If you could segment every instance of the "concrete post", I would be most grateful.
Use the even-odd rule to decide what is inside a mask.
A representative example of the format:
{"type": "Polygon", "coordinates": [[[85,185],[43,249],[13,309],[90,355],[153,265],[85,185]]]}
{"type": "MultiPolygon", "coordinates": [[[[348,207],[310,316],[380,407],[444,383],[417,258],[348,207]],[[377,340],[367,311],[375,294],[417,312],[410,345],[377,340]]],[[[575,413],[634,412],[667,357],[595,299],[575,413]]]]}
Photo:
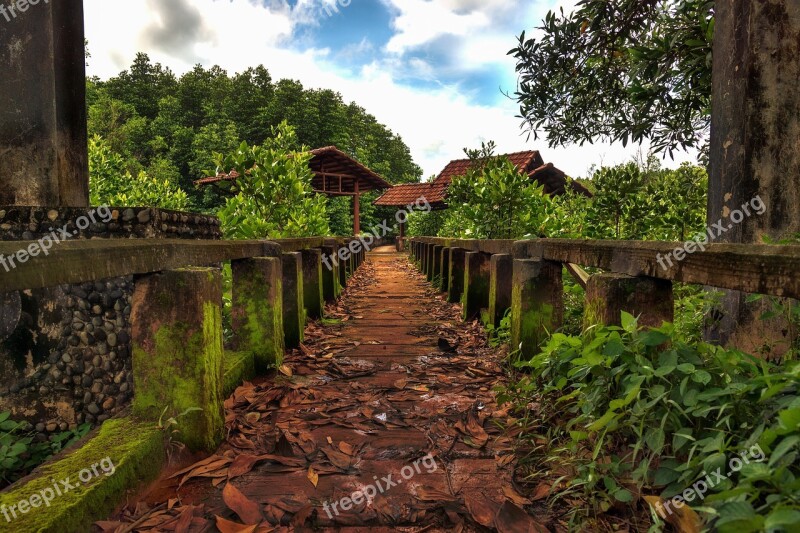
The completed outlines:
{"type": "Polygon", "coordinates": [[[464,289],[466,250],[459,248],[450,248],[450,271],[448,287],[448,302],[453,303],[457,303],[461,302],[464,289]]]}
{"type": "Polygon", "coordinates": [[[139,417],[155,421],[166,411],[165,416],[176,416],[192,409],[201,409],[182,416],[179,427],[179,440],[193,451],[214,451],[224,436],[223,386],[222,290],[220,269],[208,268],[187,268],[143,276],[136,281],[132,302],[131,331],[133,350],[132,366],[136,393],[133,400],[133,414],[139,417]]]}
{"type": "Polygon", "coordinates": [[[433,281],[435,287],[438,288],[442,285],[440,281],[442,272],[441,269],[441,254],[444,247],[440,245],[434,245],[433,248],[432,276],[431,280],[433,281]]]}
{"type": "Polygon", "coordinates": [[[317,248],[302,250],[303,280],[303,287],[304,303],[307,316],[313,319],[317,319],[323,317],[324,307],[323,281],[322,250],[317,248]]]}
{"type": "Polygon", "coordinates": [[[235,261],[231,262],[233,278],[232,293],[232,325],[234,333],[233,346],[234,350],[253,354],[256,373],[264,373],[269,367],[282,365],[284,347],[282,269],[281,258],[265,257],[235,261]]]}
{"type": "Polygon", "coordinates": [[[60,0],[41,3],[13,2],[0,17],[0,79],[0,92],[3,96],[3,109],[0,113],[0,171],[0,205],[88,207],[88,171],[83,4],[82,0],[60,0]]]}
{"type": "Polygon", "coordinates": [[[463,317],[466,320],[481,317],[482,311],[488,310],[489,304],[489,284],[490,280],[489,275],[490,255],[479,252],[466,252],[464,276],[463,317]]]}
{"type": "Polygon", "coordinates": [[[511,306],[513,267],[513,257],[509,254],[497,254],[491,256],[490,269],[489,319],[491,325],[495,327],[499,326],[506,312],[511,306]]]}
{"type": "Polygon", "coordinates": [[[443,247],[438,257],[440,276],[441,281],[440,286],[441,291],[447,293],[449,289],[450,273],[450,252],[451,248],[447,247],[443,247]]]}
{"type": "Polygon", "coordinates": [[[302,254],[298,252],[282,254],[282,277],[284,320],[284,336],[286,349],[298,348],[304,339],[304,332],[306,320],[303,280],[302,254]]]}
{"type": "Polygon", "coordinates": [[[527,259],[516,259],[513,264],[511,329],[512,341],[512,350],[520,349],[520,359],[530,359],[539,353],[539,349],[549,336],[562,325],[564,312],[562,267],[560,263],[527,259]]]}
{"type": "Polygon", "coordinates": [[[325,302],[334,302],[340,293],[339,282],[339,268],[336,245],[328,244],[322,247],[322,254],[325,259],[322,263],[322,279],[323,295],[325,302]]]}
{"type": "Polygon", "coordinates": [[[621,326],[621,313],[624,311],[639,317],[639,325],[649,327],[660,327],[665,322],[674,322],[674,303],[672,283],[669,281],[643,277],[634,277],[617,274],[608,273],[591,276],[586,291],[586,303],[584,317],[584,329],[597,324],[621,326]]]}
{"type": "MultiPolygon", "coordinates": [[[[729,230],[716,238],[718,242],[741,243],[759,243],[765,235],[776,241],[800,233],[800,151],[796,146],[800,129],[800,92],[796,89],[800,71],[797,53],[800,36],[800,4],[795,0],[716,0],[715,15],[711,143],[711,165],[708,221],[712,225],[722,219],[729,230]],[[749,203],[751,215],[736,223],[732,214],[749,203]],[[761,198],[757,205],[753,205],[754,198],[761,198]]],[[[769,340],[789,348],[782,332],[788,326],[784,320],[764,321],[759,319],[762,309],[746,302],[747,295],[739,292],[726,291],[721,322],[707,333],[709,338],[755,354],[769,340]]]]}
{"type": "Polygon", "coordinates": [[[435,258],[436,256],[435,252],[436,246],[435,244],[429,244],[427,251],[427,261],[426,274],[428,281],[433,281],[434,277],[435,258]]]}

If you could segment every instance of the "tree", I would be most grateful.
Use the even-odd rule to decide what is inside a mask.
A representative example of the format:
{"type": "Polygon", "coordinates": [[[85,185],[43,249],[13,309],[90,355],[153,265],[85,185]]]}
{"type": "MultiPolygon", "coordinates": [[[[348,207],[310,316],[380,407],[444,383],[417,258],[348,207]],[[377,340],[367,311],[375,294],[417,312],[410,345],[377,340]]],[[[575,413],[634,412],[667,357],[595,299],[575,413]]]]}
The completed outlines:
{"type": "Polygon", "coordinates": [[[165,169],[160,165],[153,166],[152,170],[160,173],[158,177],[149,175],[144,170],[133,175],[126,167],[126,163],[123,157],[111,150],[110,146],[100,137],[94,136],[89,141],[90,199],[90,203],[95,206],[128,206],[159,207],[167,209],[184,210],[188,205],[188,196],[169,179],[169,169],[165,169]]]}
{"type": "Polygon", "coordinates": [[[575,11],[568,14],[549,12],[541,28],[542,37],[528,39],[523,31],[517,46],[508,53],[516,58],[520,84],[515,95],[525,127],[536,137],[542,128],[551,146],[594,141],[598,139],[627,143],[651,139],[653,151],[671,153],[678,148],[704,148],[710,125],[711,76],[711,56],[714,27],[712,0],[581,0],[575,11]]]}
{"type": "Polygon", "coordinates": [[[313,193],[312,184],[313,174],[309,167],[311,155],[305,147],[298,146],[296,132],[284,121],[273,132],[273,137],[266,140],[262,146],[250,146],[244,143],[231,155],[214,154],[218,171],[236,171],[240,176],[236,183],[239,192],[235,197],[227,199],[226,204],[219,213],[223,231],[227,238],[242,239],[295,238],[329,235],[325,197],[313,193]]]}

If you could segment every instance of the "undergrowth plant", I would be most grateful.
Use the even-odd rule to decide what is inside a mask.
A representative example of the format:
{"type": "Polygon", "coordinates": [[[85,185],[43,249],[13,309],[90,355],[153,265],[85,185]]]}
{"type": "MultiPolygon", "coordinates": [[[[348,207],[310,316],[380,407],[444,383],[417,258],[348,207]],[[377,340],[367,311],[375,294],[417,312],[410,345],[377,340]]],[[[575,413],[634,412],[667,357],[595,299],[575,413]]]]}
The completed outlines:
{"type": "Polygon", "coordinates": [[[753,463],[712,488],[704,502],[693,504],[709,526],[728,531],[757,531],[769,524],[787,524],[800,529],[800,467],[797,454],[800,441],[800,397],[798,393],[800,366],[794,363],[781,368],[743,353],[701,342],[687,342],[671,323],[658,328],[641,329],[632,315],[622,314],[622,327],[594,327],[579,337],[555,333],[536,358],[516,363],[517,370],[527,372],[500,391],[499,401],[510,404],[518,414],[527,448],[527,463],[533,476],[544,474],[559,479],[555,495],[581,497],[587,504],[576,510],[577,519],[585,519],[634,502],[647,493],[671,499],[717,468],[726,468],[727,458],[758,444],[765,453],[764,462],[753,463]]]}

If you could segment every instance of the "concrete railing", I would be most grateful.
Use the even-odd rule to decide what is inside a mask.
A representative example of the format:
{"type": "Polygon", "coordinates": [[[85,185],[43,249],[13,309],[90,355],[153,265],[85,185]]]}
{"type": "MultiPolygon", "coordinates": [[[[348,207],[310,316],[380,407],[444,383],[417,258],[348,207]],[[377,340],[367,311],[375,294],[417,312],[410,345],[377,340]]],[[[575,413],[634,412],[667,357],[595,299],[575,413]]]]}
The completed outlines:
{"type": "Polygon", "coordinates": [[[87,282],[120,276],[135,276],[130,318],[134,391],[131,415],[108,421],[77,447],[39,468],[32,475],[0,493],[0,505],[15,509],[14,527],[21,531],[84,531],[114,508],[126,491],[158,475],[165,459],[165,438],[176,439],[193,451],[214,451],[224,438],[224,398],[240,383],[281,363],[285,348],[299,347],[308,317],[321,318],[326,303],[335,300],[366,256],[361,243],[355,239],[312,238],[269,241],[97,240],[64,242],[44,255],[19,254],[21,250],[35,249],[34,242],[0,242],[0,255],[26,258],[0,277],[0,293],[87,282]],[[84,489],[61,496],[60,505],[35,513],[21,512],[18,503],[49,489],[55,481],[71,476],[74,480],[82,469],[98,465],[105,457],[116,466],[113,477],[100,476],[84,489]],[[224,345],[222,317],[223,289],[221,262],[232,262],[232,338],[228,351],[224,345]],[[166,435],[156,422],[180,415],[177,435],[166,435]]]}
{"type": "Polygon", "coordinates": [[[674,318],[673,281],[774,296],[800,298],[800,246],[721,244],[700,245],[638,241],[602,241],[543,239],[524,241],[466,240],[435,238],[412,238],[409,250],[426,276],[448,294],[449,302],[462,302],[464,318],[482,317],[486,323],[496,325],[511,308],[512,346],[520,348],[522,357],[532,357],[550,334],[562,326],[564,310],[562,270],[566,268],[586,289],[585,324],[619,324],[622,310],[640,317],[640,324],[658,326],[674,318]],[[603,269],[605,273],[589,276],[578,265],[603,269]]]}

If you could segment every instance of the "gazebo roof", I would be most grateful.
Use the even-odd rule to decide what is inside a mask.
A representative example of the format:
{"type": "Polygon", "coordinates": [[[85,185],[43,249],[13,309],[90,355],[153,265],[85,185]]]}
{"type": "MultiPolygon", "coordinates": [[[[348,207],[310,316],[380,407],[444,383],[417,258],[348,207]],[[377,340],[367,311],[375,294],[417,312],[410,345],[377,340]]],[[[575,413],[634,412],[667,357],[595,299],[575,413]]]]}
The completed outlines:
{"type": "MultiPolygon", "coordinates": [[[[379,175],[334,146],[330,146],[311,150],[312,158],[308,166],[314,174],[312,185],[316,192],[333,196],[340,195],[354,195],[357,189],[361,193],[377,190],[391,189],[392,185],[379,175]],[[356,190],[356,181],[358,185],[356,190]]],[[[213,177],[209,177],[195,181],[196,185],[202,186],[225,182],[234,182],[239,178],[239,174],[234,171],[229,174],[223,174],[213,177]]]]}

